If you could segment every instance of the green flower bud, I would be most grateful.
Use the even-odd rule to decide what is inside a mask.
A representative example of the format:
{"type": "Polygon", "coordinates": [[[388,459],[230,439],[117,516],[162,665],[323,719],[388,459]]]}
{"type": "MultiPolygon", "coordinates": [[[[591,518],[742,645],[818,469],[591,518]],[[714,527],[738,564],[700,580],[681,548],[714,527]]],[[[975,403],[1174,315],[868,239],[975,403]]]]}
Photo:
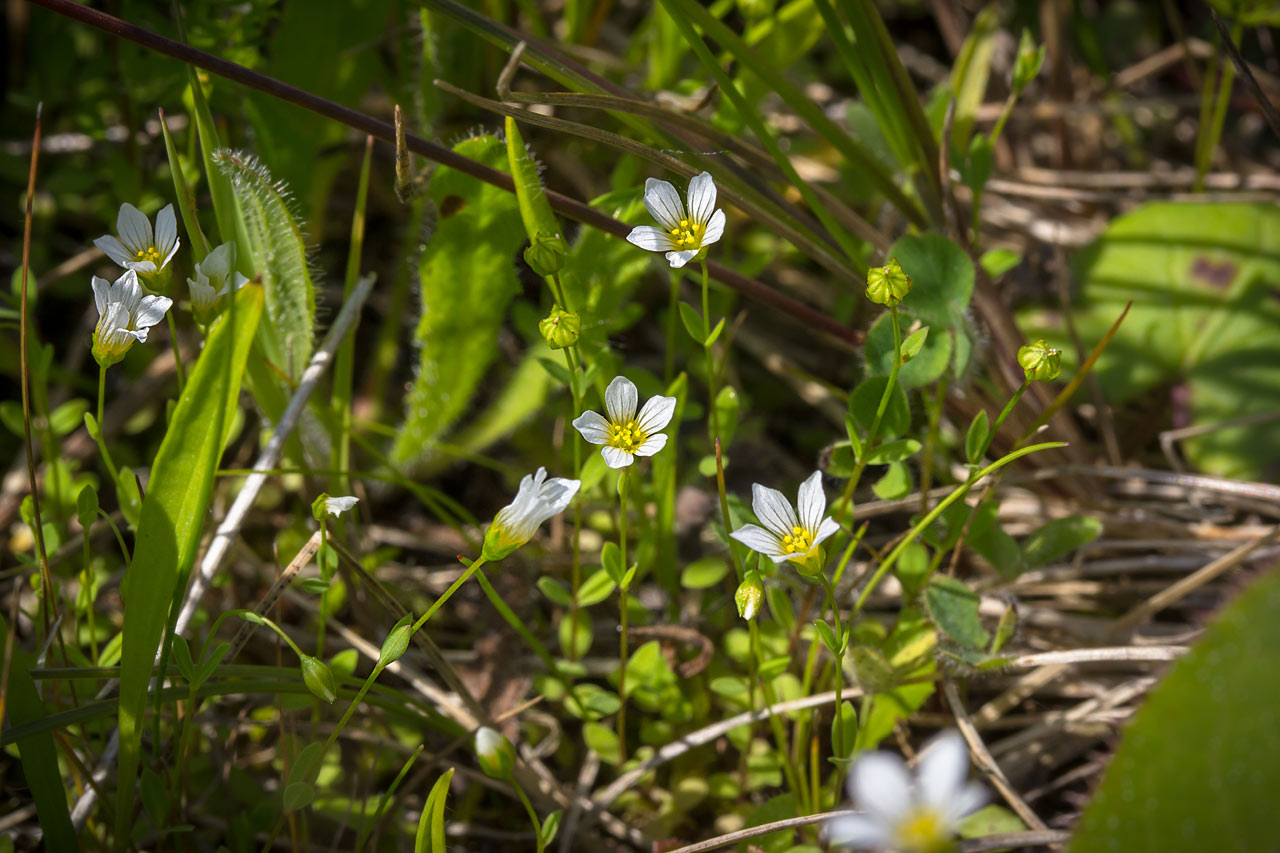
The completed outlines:
{"type": "Polygon", "coordinates": [[[539,322],[539,329],[546,342],[551,349],[556,350],[575,344],[579,338],[581,327],[581,321],[579,315],[575,312],[568,312],[556,304],[548,316],[539,322]]]}
{"type": "Polygon", "coordinates": [[[331,671],[325,663],[317,658],[307,655],[301,655],[301,666],[304,682],[310,691],[317,697],[331,704],[336,700],[336,683],[331,671]]]}
{"type": "Polygon", "coordinates": [[[563,267],[564,259],[568,249],[567,243],[559,233],[549,236],[539,232],[531,241],[530,246],[524,250],[523,257],[526,262],[535,273],[541,276],[550,276],[560,271],[563,267]]]}
{"type": "Polygon", "coordinates": [[[763,585],[759,575],[755,570],[747,572],[742,582],[735,593],[735,601],[740,617],[749,621],[753,619],[759,611],[763,595],[763,585]]]}
{"type": "Polygon", "coordinates": [[[866,295],[872,302],[890,307],[897,307],[911,290],[911,279],[902,269],[895,257],[882,267],[868,269],[866,295]]]}
{"type": "Polygon", "coordinates": [[[1025,88],[1039,73],[1045,60],[1046,52],[1044,44],[1037,47],[1029,31],[1024,29],[1022,33],[1012,78],[1011,87],[1015,95],[1020,94],[1025,88]]]}
{"type": "Polygon", "coordinates": [[[382,645],[376,667],[381,669],[398,660],[405,652],[412,635],[411,616],[406,615],[391,630],[382,645]]]}
{"type": "Polygon", "coordinates": [[[477,762],[484,773],[492,778],[503,780],[512,779],[514,764],[514,749],[510,741],[502,734],[488,727],[482,727],[477,730],[475,737],[475,747],[477,762]]]}
{"type": "Polygon", "coordinates": [[[1023,368],[1027,381],[1051,381],[1057,378],[1061,370],[1061,350],[1050,347],[1043,338],[1019,349],[1017,356],[1018,363],[1023,368]]]}

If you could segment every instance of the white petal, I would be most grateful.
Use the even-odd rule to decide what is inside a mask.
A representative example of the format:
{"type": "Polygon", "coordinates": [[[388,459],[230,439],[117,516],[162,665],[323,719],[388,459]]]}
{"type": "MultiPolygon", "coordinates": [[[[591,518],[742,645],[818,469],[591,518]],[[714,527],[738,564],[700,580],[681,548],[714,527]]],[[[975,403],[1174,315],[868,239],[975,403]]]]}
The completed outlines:
{"type": "Polygon", "coordinates": [[[586,411],[573,421],[572,425],[577,429],[585,440],[592,444],[606,444],[610,438],[609,423],[602,416],[593,411],[586,411]]]}
{"type": "Polygon", "coordinates": [[[357,504],[359,499],[353,496],[343,496],[339,497],[330,497],[325,500],[325,510],[330,514],[336,517],[351,509],[357,504]]]}
{"type": "Polygon", "coordinates": [[[239,272],[234,272],[232,275],[231,291],[237,291],[251,280],[239,272]]]}
{"type": "Polygon", "coordinates": [[[822,476],[820,471],[816,471],[799,486],[797,504],[797,512],[801,525],[811,533],[816,533],[824,515],[826,504],[826,499],[821,480],[822,476]]]}
{"type": "Polygon", "coordinates": [[[128,268],[111,286],[111,300],[120,303],[132,317],[139,308],[144,294],[135,271],[128,268]]]}
{"type": "Polygon", "coordinates": [[[704,248],[720,240],[723,235],[726,219],[725,214],[723,210],[715,210],[707,224],[706,229],[702,237],[701,244],[704,248]]]}
{"type": "Polygon", "coordinates": [[[92,276],[91,280],[91,284],[97,309],[100,317],[104,314],[110,301],[110,282],[97,276],[92,276]]]}
{"type": "Polygon", "coordinates": [[[548,517],[561,513],[566,509],[579,490],[582,482],[576,479],[554,478],[543,487],[542,497],[547,503],[546,509],[549,513],[548,517]]]}
{"type": "Polygon", "coordinates": [[[138,252],[154,247],[152,240],[153,234],[151,223],[143,213],[131,204],[126,202],[122,204],[118,214],[117,231],[120,240],[128,251],[134,255],[138,252]]]}
{"type": "Polygon", "coordinates": [[[638,395],[636,387],[630,380],[622,376],[617,376],[611,382],[605,391],[605,404],[609,422],[616,424],[624,424],[635,418],[638,400],[638,395]]]}
{"type": "Polygon", "coordinates": [[[924,803],[941,811],[960,791],[967,776],[969,761],[968,747],[962,735],[956,730],[947,730],[934,737],[924,748],[918,761],[917,772],[918,785],[924,803]]]}
{"type": "Polygon", "coordinates": [[[758,484],[753,484],[753,509],[756,516],[765,527],[780,536],[791,535],[798,522],[793,509],[782,493],[758,484]]]}
{"type": "Polygon", "coordinates": [[[677,228],[684,217],[684,210],[678,193],[671,183],[653,178],[648,178],[645,185],[644,202],[649,213],[668,231],[677,228]]]}
{"type": "Polygon", "coordinates": [[[172,305],[172,300],[168,297],[149,295],[142,298],[134,318],[133,326],[137,329],[144,329],[159,323],[172,305]]]}
{"type": "Polygon", "coordinates": [[[989,798],[988,791],[977,783],[967,783],[956,797],[946,804],[945,814],[953,830],[961,819],[985,805],[989,798]]]}
{"type": "Polygon", "coordinates": [[[883,848],[891,846],[893,841],[890,831],[869,817],[862,815],[850,815],[832,819],[827,824],[822,836],[834,847],[883,848]]]}
{"type": "Polygon", "coordinates": [[[826,518],[821,523],[818,529],[814,534],[812,542],[815,547],[841,529],[839,524],[830,518],[826,518]]]}
{"type": "Polygon", "coordinates": [[[666,258],[672,268],[680,269],[684,266],[698,254],[698,250],[685,250],[683,251],[674,251],[666,253],[666,258]]]}
{"type": "Polygon", "coordinates": [[[704,171],[690,180],[688,191],[688,210],[690,218],[694,223],[707,224],[715,208],[716,198],[716,189],[714,181],[709,172],[704,171]]]}
{"type": "Polygon", "coordinates": [[[177,249],[178,237],[176,223],[176,218],[172,204],[168,204],[158,213],[155,225],[155,246],[162,257],[169,256],[177,249]]]}
{"type": "Polygon", "coordinates": [[[112,236],[103,236],[94,240],[94,245],[104,252],[112,261],[120,265],[124,266],[132,261],[133,257],[119,240],[112,236]]]}
{"type": "Polygon", "coordinates": [[[632,454],[615,447],[606,446],[602,448],[601,453],[608,467],[616,469],[630,466],[633,462],[634,458],[632,454]]]}
{"type": "Polygon", "coordinates": [[[886,752],[874,751],[860,756],[853,766],[850,785],[857,806],[864,809],[874,817],[893,825],[911,809],[911,781],[904,764],[898,756],[886,752]]]}
{"type": "Polygon", "coordinates": [[[776,535],[754,524],[745,524],[730,534],[735,539],[752,550],[773,558],[779,563],[789,556],[783,551],[776,535]]]}
{"type": "Polygon", "coordinates": [[[636,226],[628,235],[626,239],[632,244],[648,251],[663,252],[673,250],[675,245],[668,232],[651,226],[636,226]]]}
{"type": "Polygon", "coordinates": [[[658,433],[648,436],[644,441],[635,451],[635,455],[643,457],[652,456],[665,447],[668,439],[667,435],[663,433],[658,433]]]}
{"type": "Polygon", "coordinates": [[[163,269],[176,254],[180,246],[180,240],[175,236],[173,245],[166,255],[164,255],[160,264],[160,268],[163,269]]]}
{"type": "Polygon", "coordinates": [[[670,422],[673,416],[677,401],[675,397],[656,396],[649,399],[641,409],[637,418],[638,425],[643,433],[653,433],[664,429],[670,422]]]}

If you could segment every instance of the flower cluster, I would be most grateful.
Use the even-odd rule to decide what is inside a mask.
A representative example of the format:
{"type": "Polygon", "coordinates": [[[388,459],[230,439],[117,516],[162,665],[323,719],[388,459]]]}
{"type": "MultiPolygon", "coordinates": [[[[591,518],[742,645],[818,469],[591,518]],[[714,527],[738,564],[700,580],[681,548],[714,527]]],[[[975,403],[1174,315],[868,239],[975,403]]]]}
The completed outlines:
{"type": "Polygon", "coordinates": [[[194,269],[195,279],[187,278],[192,310],[198,322],[207,325],[221,309],[223,299],[247,283],[249,279],[236,270],[236,253],[234,244],[227,242],[212,250],[194,269]]]}

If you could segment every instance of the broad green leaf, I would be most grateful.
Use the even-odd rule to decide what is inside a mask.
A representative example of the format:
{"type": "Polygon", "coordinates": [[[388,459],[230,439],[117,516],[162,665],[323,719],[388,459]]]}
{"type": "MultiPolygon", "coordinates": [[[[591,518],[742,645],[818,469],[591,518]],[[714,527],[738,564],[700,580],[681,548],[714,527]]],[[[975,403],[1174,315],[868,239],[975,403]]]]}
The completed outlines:
{"type": "Polygon", "coordinates": [[[578,609],[575,619],[570,611],[562,614],[558,626],[557,635],[560,647],[565,656],[573,660],[578,659],[587,654],[591,647],[593,639],[592,625],[589,613],[584,609],[578,609]]]}
{"type": "Polygon", "coordinates": [[[582,583],[578,591],[579,607],[590,607],[607,599],[615,587],[615,583],[603,568],[595,572],[582,583]]]}
{"type": "Polygon", "coordinates": [[[873,465],[886,464],[903,461],[918,452],[921,448],[920,442],[914,439],[907,438],[894,440],[877,446],[868,453],[868,462],[873,465]]]}
{"type": "Polygon", "coordinates": [[[543,576],[538,578],[536,585],[546,598],[554,604],[561,607],[571,607],[573,602],[570,593],[563,582],[549,576],[543,576]]]}
{"type": "Polygon", "coordinates": [[[970,814],[960,821],[957,832],[960,837],[966,839],[980,838],[987,835],[1021,832],[1026,830],[1026,826],[1018,816],[1003,806],[992,804],[970,814]]]}
{"type": "Polygon", "coordinates": [[[946,637],[964,647],[972,649],[985,649],[990,639],[988,632],[983,628],[979,614],[980,598],[960,580],[942,575],[935,575],[924,591],[923,602],[931,621],[946,637]]]}
{"type": "Polygon", "coordinates": [[[678,308],[681,321],[686,331],[695,342],[702,344],[704,340],[704,329],[703,320],[697,309],[685,302],[679,302],[678,308]]]}
{"type": "Polygon", "coordinates": [[[884,474],[873,485],[873,492],[882,500],[898,500],[910,493],[913,486],[912,476],[909,468],[902,462],[895,461],[889,464],[884,474]]]}
{"type": "MultiPolygon", "coordinates": [[[[888,382],[887,376],[872,376],[859,383],[850,396],[849,410],[865,435],[873,423],[888,382]]],[[[910,410],[906,396],[901,386],[895,385],[889,395],[887,404],[876,435],[881,442],[904,434],[910,427],[910,410]]]]}
{"type": "MultiPolygon", "coordinates": [[[[202,534],[214,478],[226,436],[225,426],[236,409],[245,362],[263,310],[263,288],[250,283],[237,292],[231,308],[216,322],[191,373],[154,460],[145,498],[142,503],[132,563],[121,588],[125,602],[118,713],[120,744],[118,778],[119,790],[134,790],[140,754],[142,717],[147,689],[177,579],[187,574],[202,534]]],[[[132,812],[132,798],[121,797],[116,808],[116,837],[128,838],[132,812]]]]}
{"type": "MultiPolygon", "coordinates": [[[[414,336],[419,353],[418,373],[405,401],[405,418],[394,444],[392,458],[399,463],[417,462],[431,446],[465,412],[481,382],[489,375],[497,352],[497,336],[505,318],[507,304],[517,291],[514,257],[525,238],[517,203],[511,194],[452,169],[440,168],[433,174],[426,192],[438,210],[435,230],[419,263],[422,313],[414,336]]],[[[455,152],[505,171],[507,161],[505,147],[493,136],[479,136],[458,144],[455,152]]]]}
{"type": "Polygon", "coordinates": [[[972,336],[965,316],[974,288],[975,274],[972,262],[963,249],[939,234],[928,234],[903,236],[890,250],[888,256],[896,259],[912,281],[912,290],[903,301],[902,306],[932,328],[931,340],[953,336],[954,370],[959,375],[967,366],[972,336]]]}
{"type": "Polygon", "coordinates": [[[1043,566],[1068,554],[1080,547],[1095,540],[1102,533],[1103,523],[1096,518],[1085,516],[1070,516],[1048,522],[1031,533],[1022,543],[1023,562],[1027,569],[1043,566]]]}
{"type": "Polygon", "coordinates": [[[622,761],[621,744],[613,727],[594,722],[587,722],[583,728],[583,737],[586,745],[597,752],[605,763],[615,765],[622,761]]]}
{"type": "Polygon", "coordinates": [[[1280,823],[1276,819],[1276,792],[1280,790],[1280,726],[1276,726],[1275,709],[1280,706],[1280,573],[1273,571],[1248,588],[1216,618],[1187,655],[1176,663],[1148,696],[1129,726],[1091,801],[1075,827],[1069,853],[1122,850],[1131,853],[1276,850],[1280,845],[1280,823]]]}
{"type": "Polygon", "coordinates": [[[450,785],[455,770],[451,768],[440,775],[433,786],[423,806],[415,839],[414,853],[448,853],[446,846],[444,812],[450,785]]]}
{"type": "Polygon", "coordinates": [[[625,568],[623,564],[621,551],[619,545],[614,542],[608,542],[603,545],[601,556],[601,563],[605,571],[614,584],[621,585],[625,568]]]}
{"type": "Polygon", "coordinates": [[[312,354],[316,303],[315,289],[308,266],[306,247],[288,188],[273,179],[267,167],[254,156],[226,149],[213,152],[213,162],[230,181],[248,238],[249,258],[237,262],[250,268],[249,276],[260,275],[265,295],[265,318],[259,329],[260,340],[267,357],[275,367],[296,381],[300,376],[312,354]]]}
{"type": "MultiPolygon", "coordinates": [[[[773,797],[752,811],[747,818],[745,827],[762,826],[797,816],[795,797],[790,794],[786,794],[773,797]]],[[[795,832],[785,829],[751,839],[752,843],[766,853],[783,853],[792,847],[795,837],[795,832]]]]}
{"type": "Polygon", "coordinates": [[[713,556],[699,559],[687,565],[681,574],[681,586],[687,589],[704,589],[716,586],[729,571],[729,563],[722,558],[713,556]]]}
{"type": "Polygon", "coordinates": [[[977,509],[965,543],[985,559],[1006,579],[1014,579],[1026,569],[1021,548],[1017,543],[1002,527],[996,518],[998,507],[994,502],[986,502],[977,509]]]}
{"type": "MultiPolygon", "coordinates": [[[[839,709],[839,713],[833,715],[832,724],[832,745],[839,742],[844,744],[847,752],[852,752],[856,740],[858,720],[856,710],[851,702],[845,700],[839,709]]],[[[834,756],[840,759],[848,758],[848,754],[834,756]]]]}

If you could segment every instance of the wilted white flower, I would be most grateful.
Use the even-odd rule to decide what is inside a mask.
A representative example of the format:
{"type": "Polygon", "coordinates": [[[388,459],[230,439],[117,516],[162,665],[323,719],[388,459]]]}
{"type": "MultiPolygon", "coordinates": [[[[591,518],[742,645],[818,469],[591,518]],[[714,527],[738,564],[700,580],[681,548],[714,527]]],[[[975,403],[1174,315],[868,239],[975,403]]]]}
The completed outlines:
{"type": "Polygon", "coordinates": [[[212,250],[194,269],[194,278],[188,278],[192,310],[200,322],[207,323],[217,314],[223,297],[242,287],[249,279],[234,269],[236,257],[235,245],[227,242],[212,250]]]}
{"type": "Polygon", "coordinates": [[[146,342],[149,328],[160,322],[172,304],[172,300],[163,296],[145,294],[134,270],[128,269],[113,283],[96,276],[92,276],[92,285],[96,306],[100,316],[92,337],[94,358],[104,367],[120,361],[134,342],[146,342]]]}
{"type": "Polygon", "coordinates": [[[764,526],[745,524],[731,533],[732,537],[753,550],[770,557],[776,563],[791,561],[814,568],[820,543],[839,530],[839,525],[829,517],[825,517],[826,499],[822,486],[820,471],[815,471],[799,488],[797,506],[794,510],[782,493],[759,484],[753,484],[753,511],[764,526]]]}
{"type": "Polygon", "coordinates": [[[504,735],[489,727],[481,727],[476,732],[474,740],[477,762],[484,774],[497,779],[508,779],[512,777],[514,766],[514,749],[511,743],[504,735]]]}
{"type": "Polygon", "coordinates": [[[336,517],[351,509],[358,503],[359,499],[353,496],[343,496],[339,497],[327,497],[324,501],[324,508],[326,512],[336,517]]]}
{"type": "Polygon", "coordinates": [[[644,198],[646,208],[662,227],[636,226],[628,235],[627,240],[645,250],[664,253],[672,268],[681,268],[700,254],[702,250],[720,239],[723,234],[725,223],[725,213],[715,207],[717,192],[712,175],[704,171],[690,180],[687,210],[674,186],[668,182],[652,178],[647,179],[644,198]]]}
{"type": "Polygon", "coordinates": [[[117,224],[118,237],[105,235],[96,239],[94,244],[122,267],[145,277],[156,274],[167,265],[179,248],[180,243],[177,233],[176,218],[171,204],[162,209],[157,216],[154,232],[150,221],[143,213],[127,201],[120,207],[117,224]]]}
{"type": "Polygon", "coordinates": [[[546,467],[540,467],[535,474],[523,476],[516,496],[512,503],[499,510],[486,534],[482,552],[486,560],[502,559],[530,540],[540,525],[548,519],[564,511],[580,488],[581,480],[559,478],[547,479],[546,467]]]}
{"type": "Polygon", "coordinates": [[[933,738],[920,754],[914,780],[897,754],[879,751],[865,753],[855,761],[848,782],[849,795],[865,814],[836,818],[827,824],[826,836],[833,846],[882,849],[890,849],[904,853],[934,853],[952,849],[954,836],[962,818],[982,806],[987,799],[985,790],[977,784],[967,782],[969,755],[963,736],[951,729],[933,738]]]}
{"type": "Polygon", "coordinates": [[[656,396],[648,400],[637,416],[638,393],[635,385],[623,376],[614,377],[606,390],[605,400],[607,419],[593,411],[585,412],[573,421],[573,425],[588,443],[603,445],[601,453],[609,468],[623,468],[632,464],[635,456],[652,456],[665,446],[668,437],[660,431],[670,423],[677,402],[675,397],[656,396]]]}

